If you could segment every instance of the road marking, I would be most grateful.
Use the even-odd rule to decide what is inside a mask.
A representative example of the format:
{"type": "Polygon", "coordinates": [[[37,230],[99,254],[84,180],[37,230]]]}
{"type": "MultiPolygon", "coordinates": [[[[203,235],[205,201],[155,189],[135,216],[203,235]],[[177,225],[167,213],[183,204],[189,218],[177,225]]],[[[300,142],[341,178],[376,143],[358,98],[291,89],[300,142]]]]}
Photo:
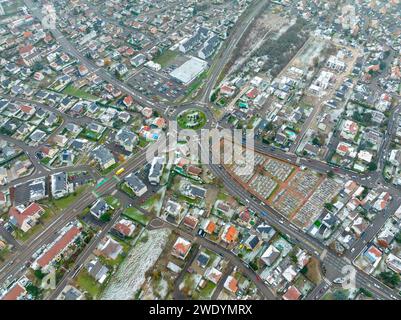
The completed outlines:
{"type": "Polygon", "coordinates": [[[346,257],[342,258],[349,264],[352,264],[350,259],[346,257]]]}
{"type": "Polygon", "coordinates": [[[321,254],[320,256],[320,260],[322,260],[322,262],[325,258],[327,254],[327,249],[324,249],[321,254]]]}

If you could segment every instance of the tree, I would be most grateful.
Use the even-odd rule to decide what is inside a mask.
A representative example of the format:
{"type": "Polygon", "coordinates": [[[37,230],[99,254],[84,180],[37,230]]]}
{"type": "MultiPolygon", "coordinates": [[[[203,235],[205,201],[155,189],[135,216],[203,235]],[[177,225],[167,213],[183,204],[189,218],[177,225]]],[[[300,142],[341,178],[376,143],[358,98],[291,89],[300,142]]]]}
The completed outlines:
{"type": "Polygon", "coordinates": [[[299,263],[298,262],[298,259],[296,255],[293,253],[291,253],[290,256],[291,261],[295,264],[299,263]]]}
{"type": "Polygon", "coordinates": [[[28,294],[32,295],[32,297],[36,299],[39,295],[41,291],[40,289],[32,284],[30,284],[26,287],[26,292],[27,290],[28,294]]]}
{"type": "Polygon", "coordinates": [[[377,164],[375,162],[371,162],[368,166],[368,170],[371,171],[376,171],[377,169],[377,164]]]}
{"type": "Polygon", "coordinates": [[[45,277],[46,273],[45,275],[41,270],[42,269],[38,269],[34,271],[34,273],[35,277],[39,279],[40,280],[41,280],[45,277]]]}
{"type": "Polygon", "coordinates": [[[386,285],[387,285],[393,288],[399,285],[400,281],[400,277],[397,273],[390,271],[386,272],[384,272],[380,273],[380,277],[386,285]]]}
{"type": "Polygon", "coordinates": [[[319,138],[318,137],[314,137],[312,141],[312,144],[319,147],[321,146],[321,142],[319,138]]]}
{"type": "Polygon", "coordinates": [[[332,210],[334,207],[334,205],[330,203],[325,203],[324,206],[327,210],[332,211],[332,210]]]}
{"type": "Polygon", "coordinates": [[[365,124],[369,124],[370,123],[372,118],[372,114],[370,113],[364,113],[362,117],[362,119],[365,124]]]}
{"type": "Polygon", "coordinates": [[[313,65],[316,69],[319,65],[319,58],[318,57],[314,57],[313,60],[313,65]]]}
{"type": "Polygon", "coordinates": [[[253,261],[252,260],[249,264],[249,265],[254,271],[258,270],[258,268],[257,263],[256,263],[253,261]]]}
{"type": "Polygon", "coordinates": [[[107,212],[105,213],[102,215],[101,214],[100,221],[105,222],[107,222],[111,220],[111,216],[110,213],[107,212]]]}
{"type": "Polygon", "coordinates": [[[340,290],[333,292],[333,298],[336,300],[348,300],[348,296],[345,291],[341,290],[340,290]]]}
{"type": "Polygon", "coordinates": [[[333,178],[335,174],[334,173],[334,172],[330,170],[327,174],[327,175],[329,178],[333,178]]]}
{"type": "Polygon", "coordinates": [[[395,240],[396,242],[401,244],[401,231],[397,233],[395,237],[395,240]]]}

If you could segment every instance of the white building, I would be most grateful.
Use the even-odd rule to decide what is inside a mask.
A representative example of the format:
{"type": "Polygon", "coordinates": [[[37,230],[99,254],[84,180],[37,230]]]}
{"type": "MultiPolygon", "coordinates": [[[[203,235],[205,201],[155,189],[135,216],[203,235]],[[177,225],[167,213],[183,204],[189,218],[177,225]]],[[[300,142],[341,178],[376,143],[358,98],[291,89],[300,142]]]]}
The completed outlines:
{"type": "Polygon", "coordinates": [[[207,69],[207,62],[201,59],[194,57],[192,57],[192,58],[171,72],[170,75],[171,76],[186,85],[193,81],[199,75],[204,71],[207,69]]]}

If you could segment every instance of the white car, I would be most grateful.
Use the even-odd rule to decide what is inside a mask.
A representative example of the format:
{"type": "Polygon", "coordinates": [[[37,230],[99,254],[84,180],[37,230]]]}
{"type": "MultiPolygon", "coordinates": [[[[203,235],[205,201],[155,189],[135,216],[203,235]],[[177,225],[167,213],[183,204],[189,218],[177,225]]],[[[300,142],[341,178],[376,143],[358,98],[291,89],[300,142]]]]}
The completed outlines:
{"type": "Polygon", "coordinates": [[[343,278],[337,278],[333,280],[333,283],[337,284],[341,284],[344,283],[345,279],[343,278]]]}

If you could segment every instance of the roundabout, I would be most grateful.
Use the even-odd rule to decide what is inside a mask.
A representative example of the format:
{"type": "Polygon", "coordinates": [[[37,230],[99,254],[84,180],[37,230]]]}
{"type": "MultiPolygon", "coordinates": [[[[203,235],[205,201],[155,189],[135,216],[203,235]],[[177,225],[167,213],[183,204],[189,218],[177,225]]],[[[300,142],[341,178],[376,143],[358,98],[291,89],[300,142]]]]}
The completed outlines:
{"type": "Polygon", "coordinates": [[[204,112],[200,110],[195,108],[193,108],[185,110],[178,114],[177,119],[178,126],[182,129],[191,129],[196,130],[200,129],[205,126],[207,122],[207,118],[205,113],[204,112]]]}

